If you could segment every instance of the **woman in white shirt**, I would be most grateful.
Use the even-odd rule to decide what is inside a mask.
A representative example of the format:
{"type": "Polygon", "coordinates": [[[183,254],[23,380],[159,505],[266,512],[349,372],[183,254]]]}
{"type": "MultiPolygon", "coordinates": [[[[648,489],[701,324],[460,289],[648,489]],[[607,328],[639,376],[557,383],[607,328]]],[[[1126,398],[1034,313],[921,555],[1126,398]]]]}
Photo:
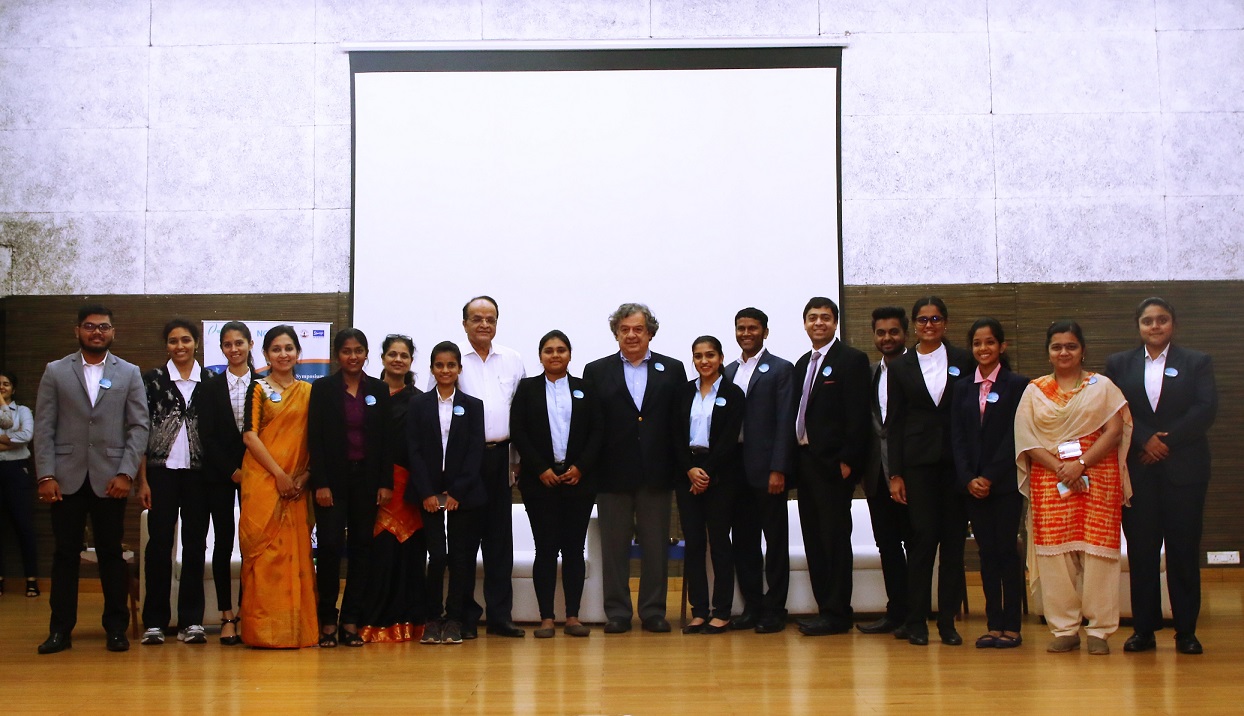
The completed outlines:
{"type": "MultiPolygon", "coordinates": [[[[0,370],[0,499],[18,537],[26,579],[26,597],[36,597],[40,595],[37,578],[36,547],[32,508],[34,502],[35,484],[28,470],[30,453],[28,445],[33,433],[33,417],[29,408],[17,404],[12,398],[18,384],[16,377],[10,372],[0,370]]],[[[4,591],[4,578],[3,549],[0,549],[0,596],[4,591]]]]}

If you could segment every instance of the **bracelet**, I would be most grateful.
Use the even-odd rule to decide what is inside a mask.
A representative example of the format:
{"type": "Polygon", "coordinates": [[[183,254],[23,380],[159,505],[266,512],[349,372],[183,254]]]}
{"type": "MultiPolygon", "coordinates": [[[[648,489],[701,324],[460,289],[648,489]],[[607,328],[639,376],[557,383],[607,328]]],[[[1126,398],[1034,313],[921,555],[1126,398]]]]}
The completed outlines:
{"type": "Polygon", "coordinates": [[[41,484],[47,481],[54,481],[57,479],[53,476],[45,476],[38,479],[37,484],[41,484]]]}

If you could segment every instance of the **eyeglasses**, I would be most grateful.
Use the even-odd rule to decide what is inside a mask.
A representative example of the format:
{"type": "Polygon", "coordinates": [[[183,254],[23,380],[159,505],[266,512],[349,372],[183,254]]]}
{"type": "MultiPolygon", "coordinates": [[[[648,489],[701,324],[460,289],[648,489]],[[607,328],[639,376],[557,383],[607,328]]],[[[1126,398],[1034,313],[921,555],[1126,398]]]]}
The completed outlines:
{"type": "Polygon", "coordinates": [[[398,334],[389,334],[386,336],[386,340],[393,339],[399,339],[407,341],[412,341],[411,337],[403,334],[398,334]]]}
{"type": "Polygon", "coordinates": [[[97,324],[89,322],[85,322],[79,325],[83,331],[89,334],[97,331],[101,333],[110,333],[114,328],[113,324],[103,323],[97,324]]]}
{"type": "Polygon", "coordinates": [[[491,317],[472,316],[468,319],[468,323],[475,325],[482,323],[488,325],[497,325],[497,318],[491,317]]]}
{"type": "Polygon", "coordinates": [[[930,324],[937,325],[945,321],[944,317],[937,315],[932,316],[919,316],[915,318],[915,322],[920,325],[926,325],[930,324]]]}

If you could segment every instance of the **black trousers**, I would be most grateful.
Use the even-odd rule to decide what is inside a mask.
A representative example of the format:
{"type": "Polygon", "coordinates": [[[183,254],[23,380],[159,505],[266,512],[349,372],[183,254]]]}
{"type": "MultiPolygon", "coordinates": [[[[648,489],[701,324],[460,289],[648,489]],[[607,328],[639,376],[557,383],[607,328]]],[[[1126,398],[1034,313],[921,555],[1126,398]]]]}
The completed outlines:
{"type": "Polygon", "coordinates": [[[238,485],[231,481],[209,480],[206,490],[214,541],[212,557],[212,572],[215,585],[218,609],[222,612],[233,611],[232,580],[230,561],[232,557],[232,548],[236,531],[236,508],[239,492],[238,485]]]}
{"type": "Polygon", "coordinates": [[[465,618],[474,602],[473,598],[476,572],[476,555],[479,550],[486,514],[485,507],[467,510],[461,509],[451,511],[439,510],[433,513],[423,511],[424,534],[427,541],[428,563],[426,582],[426,597],[427,617],[429,621],[445,618],[471,625],[479,620],[468,622],[465,618]],[[446,568],[449,573],[448,591],[443,590],[446,568]]]}
{"type": "MultiPolygon", "coordinates": [[[[107,634],[123,634],[129,623],[127,604],[129,576],[128,568],[122,553],[122,539],[127,498],[99,497],[92,491],[89,476],[77,492],[63,495],[63,500],[51,504],[50,512],[55,545],[52,566],[50,602],[51,611],[50,628],[51,633],[71,633],[76,625],[80,561],[80,553],[83,548],[86,519],[90,516],[104,602],[102,625],[107,634]]],[[[167,592],[163,603],[168,604],[167,592]]]]}
{"type": "MultiPolygon", "coordinates": [[[[675,493],[685,543],[684,572],[692,615],[696,618],[730,620],[734,597],[735,574],[730,533],[737,485],[728,479],[712,482],[706,491],[698,495],[691,494],[686,484],[680,484],[675,493]],[[706,556],[711,556],[714,576],[711,598],[711,614],[706,556]]],[[[704,463],[697,460],[693,463],[698,467],[705,467],[704,463]]]]}
{"type": "Polygon", "coordinates": [[[318,598],[318,618],[321,625],[352,624],[357,625],[362,619],[376,512],[376,488],[366,477],[364,463],[350,463],[347,474],[329,481],[334,503],[329,507],[315,506],[317,530],[316,575],[318,598]],[[347,579],[339,613],[337,606],[340,584],[341,559],[344,555],[348,561],[347,579]]]}
{"type": "Polygon", "coordinates": [[[852,521],[851,504],[856,480],[843,479],[837,466],[828,471],[804,447],[799,452],[799,511],[809,569],[809,576],[820,614],[836,627],[848,628],[852,625],[853,553],[851,542],[852,521]]]}
{"type": "Polygon", "coordinates": [[[766,490],[743,485],[735,492],[733,523],[733,546],[735,567],[745,612],[763,618],[785,619],[790,576],[789,531],[787,508],[789,493],[771,494],[766,490]],[[762,554],[761,537],[763,533],[765,546],[762,554]],[[767,580],[768,590],[763,589],[767,580]]]}
{"type": "MultiPolygon", "coordinates": [[[[25,459],[18,461],[0,461],[0,502],[12,525],[18,541],[26,578],[37,577],[36,542],[33,515],[37,492],[34,479],[28,472],[25,459]]],[[[0,544],[0,578],[6,575],[3,546],[0,544]]]]}
{"type": "Polygon", "coordinates": [[[880,486],[867,500],[874,539],[879,552],[887,598],[886,617],[896,623],[905,623],[908,616],[908,567],[906,546],[910,541],[911,529],[908,507],[892,499],[888,490],[888,478],[883,476],[880,486]]]}
{"type": "Polygon", "coordinates": [[[964,558],[967,519],[963,496],[952,489],[953,465],[944,464],[933,466],[909,466],[904,475],[912,533],[908,546],[908,598],[909,610],[907,625],[910,634],[928,634],[927,618],[931,610],[933,567],[938,562],[938,589],[939,609],[937,622],[939,630],[952,630],[965,591],[964,558]]]}
{"type": "MultiPolygon", "coordinates": [[[[511,622],[513,596],[512,587],[513,554],[512,515],[513,498],[509,480],[509,441],[489,445],[484,452],[481,471],[487,495],[487,503],[483,508],[481,544],[484,572],[484,595],[487,623],[493,626],[511,622]]],[[[475,601],[473,591],[469,594],[464,623],[476,624],[485,612],[475,601]]]]}
{"type": "Polygon", "coordinates": [[[1023,509],[1023,496],[1017,492],[991,494],[982,500],[971,496],[963,497],[979,551],[988,630],[1017,632],[1021,629],[1023,594],[1025,587],[1023,563],[1018,550],[1019,525],[1023,509]]]}
{"type": "Polygon", "coordinates": [[[149,539],[144,554],[146,593],[142,613],[144,628],[167,628],[171,620],[170,596],[172,576],[172,563],[179,515],[181,522],[182,565],[177,602],[177,623],[180,628],[204,623],[204,578],[206,539],[210,516],[205,478],[201,470],[175,469],[149,465],[147,469],[147,482],[151,490],[151,508],[148,514],[149,539]]]}
{"type": "Polygon", "coordinates": [[[555,597],[558,555],[561,556],[562,579],[567,617],[578,617],[586,574],[584,555],[586,536],[595,495],[582,484],[547,487],[537,481],[520,482],[520,488],[535,542],[535,558],[533,568],[533,581],[540,612],[541,619],[553,619],[555,615],[555,597]]]}
{"type": "Polygon", "coordinates": [[[1207,484],[1173,485],[1160,471],[1134,471],[1132,481],[1134,493],[1129,507],[1123,507],[1122,526],[1127,539],[1134,630],[1139,633],[1151,633],[1162,628],[1160,571],[1161,551],[1165,543],[1168,585],[1176,636],[1195,635],[1201,603],[1200,546],[1207,484]]]}

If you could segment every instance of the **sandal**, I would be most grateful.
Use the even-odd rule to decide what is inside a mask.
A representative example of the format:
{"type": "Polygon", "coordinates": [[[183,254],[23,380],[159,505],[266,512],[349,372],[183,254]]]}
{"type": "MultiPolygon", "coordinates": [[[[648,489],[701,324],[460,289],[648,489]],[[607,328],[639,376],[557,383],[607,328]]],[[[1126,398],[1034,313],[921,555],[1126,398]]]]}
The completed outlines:
{"type": "Polygon", "coordinates": [[[26,579],[26,587],[25,596],[29,598],[35,598],[40,596],[41,592],[40,592],[37,579],[26,579]]]}
{"type": "Polygon", "coordinates": [[[361,647],[365,645],[365,640],[356,632],[347,631],[343,630],[340,639],[341,644],[348,647],[361,647]]]}
{"type": "Polygon", "coordinates": [[[222,645],[229,646],[239,645],[243,642],[240,636],[240,629],[238,625],[240,621],[240,617],[233,617],[235,618],[222,620],[222,630],[225,625],[234,625],[235,634],[229,636],[221,635],[220,642],[222,645]]]}
{"type": "Polygon", "coordinates": [[[337,634],[335,630],[333,632],[327,633],[321,633],[318,643],[319,648],[334,648],[338,645],[337,634]]]}
{"type": "Polygon", "coordinates": [[[1020,646],[1023,640],[1021,635],[1009,636],[1004,633],[1004,634],[995,639],[995,647],[1000,649],[1013,648],[1020,646]]]}
{"type": "Polygon", "coordinates": [[[1001,635],[986,633],[978,638],[975,642],[975,647],[979,649],[986,648],[995,648],[997,645],[997,641],[1001,635]]]}

